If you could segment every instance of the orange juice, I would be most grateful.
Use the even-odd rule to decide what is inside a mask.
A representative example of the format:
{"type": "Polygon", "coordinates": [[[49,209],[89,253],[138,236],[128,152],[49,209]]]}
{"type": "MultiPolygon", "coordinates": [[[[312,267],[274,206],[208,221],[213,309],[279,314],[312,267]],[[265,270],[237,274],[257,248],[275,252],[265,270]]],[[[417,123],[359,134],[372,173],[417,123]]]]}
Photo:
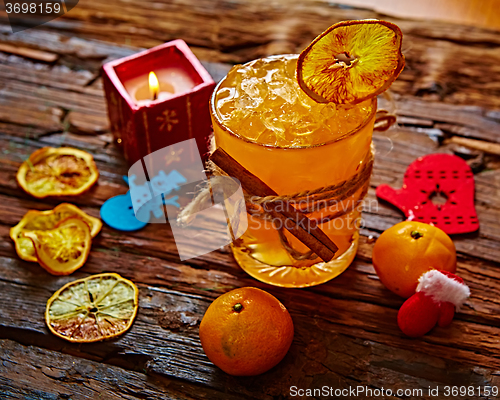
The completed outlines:
{"type": "MultiPolygon", "coordinates": [[[[285,55],[256,60],[242,66],[235,66],[215,89],[211,102],[211,111],[216,146],[222,148],[248,170],[262,180],[280,195],[286,195],[336,184],[352,177],[368,159],[371,149],[372,134],[376,108],[376,98],[348,107],[330,103],[320,104],[309,98],[300,88],[295,80],[296,55],[285,55]]],[[[326,206],[308,214],[308,218],[323,222],[318,225],[339,248],[333,260],[327,262],[307,253],[309,249],[287,231],[278,227],[276,221],[261,215],[248,215],[248,228],[245,234],[232,244],[233,253],[239,265],[253,277],[269,284],[288,287],[302,287],[315,285],[328,281],[343,272],[353,260],[358,246],[358,232],[360,216],[360,205],[354,206],[364,188],[360,188],[350,199],[339,202],[325,200],[326,206]],[[330,215],[345,210],[342,216],[330,220],[330,215]]]]}

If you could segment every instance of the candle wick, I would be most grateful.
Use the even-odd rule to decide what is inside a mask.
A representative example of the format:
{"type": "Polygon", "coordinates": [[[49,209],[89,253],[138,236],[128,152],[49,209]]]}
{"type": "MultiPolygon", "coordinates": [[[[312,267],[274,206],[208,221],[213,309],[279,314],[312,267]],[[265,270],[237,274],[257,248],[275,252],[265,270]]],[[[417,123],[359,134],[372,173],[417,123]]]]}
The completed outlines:
{"type": "Polygon", "coordinates": [[[155,90],[153,93],[153,101],[157,100],[158,98],[158,92],[155,90]]]}

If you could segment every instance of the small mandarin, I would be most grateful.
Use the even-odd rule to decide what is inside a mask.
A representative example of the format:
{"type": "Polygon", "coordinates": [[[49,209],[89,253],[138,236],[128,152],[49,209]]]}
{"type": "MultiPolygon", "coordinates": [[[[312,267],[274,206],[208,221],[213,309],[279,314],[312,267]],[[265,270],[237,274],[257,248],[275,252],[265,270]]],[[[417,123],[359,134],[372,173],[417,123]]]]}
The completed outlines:
{"type": "Polygon", "coordinates": [[[262,374],[279,363],[287,353],[293,339],[294,329],[292,320],[286,308],[272,295],[262,290],[251,287],[246,287],[233,290],[217,298],[208,308],[200,325],[200,339],[204,350],[209,359],[226,373],[237,376],[252,376],[262,374]]]}
{"type": "Polygon", "coordinates": [[[372,259],[374,267],[382,283],[391,291],[405,298],[412,296],[415,292],[420,276],[428,270],[437,269],[454,273],[456,269],[456,252],[454,244],[450,237],[440,229],[428,224],[412,221],[405,221],[395,225],[383,232],[377,240],[373,249],[372,259]]]}

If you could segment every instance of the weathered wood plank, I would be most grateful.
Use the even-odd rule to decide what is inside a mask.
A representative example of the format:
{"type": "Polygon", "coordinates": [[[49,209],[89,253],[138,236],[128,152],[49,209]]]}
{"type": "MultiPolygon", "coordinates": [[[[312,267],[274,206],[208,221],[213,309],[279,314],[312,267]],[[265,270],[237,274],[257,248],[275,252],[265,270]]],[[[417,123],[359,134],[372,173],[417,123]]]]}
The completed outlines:
{"type": "Polygon", "coordinates": [[[88,135],[102,134],[108,132],[109,132],[109,121],[106,115],[97,115],[89,113],[85,113],[76,111],[72,111],[68,113],[68,118],[67,120],[69,125],[68,128],[69,131],[77,134],[88,135]]]}
{"type": "MultiPolygon", "coordinates": [[[[189,261],[189,266],[179,264],[171,233],[167,226],[151,225],[142,231],[129,234],[125,237],[106,227],[95,241],[94,248],[87,266],[81,271],[97,273],[102,271],[103,266],[112,265],[120,271],[134,270],[132,275],[135,280],[154,286],[160,285],[179,290],[199,293],[214,287],[226,288],[255,284],[235,264],[230,254],[226,252],[217,252],[189,261]],[[116,261],[120,254],[127,254],[126,262],[118,267],[116,261]],[[201,286],[180,289],[177,285],[194,284],[204,282],[201,286]],[[134,265],[141,265],[141,272],[135,269],[134,265]],[[164,265],[168,265],[168,271],[162,272],[164,265]],[[213,286],[204,286],[212,280],[213,286]]],[[[361,301],[359,321],[366,321],[366,315],[361,311],[365,308],[364,303],[368,302],[395,310],[399,307],[402,301],[387,291],[374,279],[374,272],[371,266],[362,263],[353,265],[343,276],[320,288],[328,287],[328,293],[336,299],[347,299],[354,304],[329,305],[330,309],[342,309],[347,306],[351,313],[356,313],[356,302],[361,301]],[[358,287],[363,287],[363,291],[359,292],[358,287]]],[[[471,286],[474,294],[457,319],[498,326],[499,322],[496,310],[498,306],[498,273],[495,266],[464,259],[460,264],[459,272],[471,286]],[[485,284],[490,288],[486,293],[483,289],[485,284]]],[[[22,208],[13,203],[2,215],[1,221],[8,226],[0,227],[0,232],[5,239],[4,244],[0,248],[0,253],[6,257],[15,257],[12,246],[9,242],[8,231],[9,221],[12,225],[21,218],[22,208]]],[[[359,255],[361,259],[370,260],[372,244],[365,244],[361,247],[359,255]]],[[[27,264],[34,278],[42,272],[36,264],[27,264]]],[[[384,315],[382,321],[387,320],[387,310],[378,310],[376,306],[371,312],[377,315],[384,315]]],[[[391,314],[392,321],[391,335],[399,335],[395,322],[395,314],[391,314]]],[[[351,326],[350,319],[339,323],[351,326]]],[[[96,215],[96,210],[88,209],[91,214],[96,215]]],[[[25,271],[20,270],[18,276],[24,276],[25,271]]],[[[392,337],[387,339],[389,344],[394,341],[392,337]]],[[[315,295],[317,301],[324,301],[315,295]]],[[[316,288],[309,291],[315,292],[316,288]]]]}
{"type": "MultiPolygon", "coordinates": [[[[40,271],[36,264],[2,258],[4,282],[0,282],[0,288],[7,297],[19,299],[16,303],[3,307],[0,325],[0,336],[31,344],[38,345],[132,369],[146,368],[150,373],[164,374],[222,390],[226,386],[230,392],[240,393],[257,398],[266,398],[264,393],[285,393],[288,385],[296,384],[300,387],[309,387],[312,381],[331,381],[334,387],[343,387],[367,380],[376,387],[383,385],[386,368],[394,367],[390,374],[406,386],[421,382],[422,387],[439,384],[459,384],[462,378],[469,384],[489,384],[494,377],[493,371],[484,367],[497,368],[500,364],[494,332],[487,334],[489,327],[456,320],[451,329],[435,331],[433,335],[420,340],[409,340],[399,333],[395,324],[395,310],[363,302],[357,302],[343,298],[340,290],[346,287],[345,282],[333,281],[333,287],[339,285],[337,294],[321,292],[332,284],[322,285],[311,303],[309,291],[293,291],[257,284],[279,297],[290,311],[295,322],[296,334],[291,351],[278,367],[257,379],[232,378],[221,373],[206,360],[197,338],[197,325],[211,300],[229,287],[253,284],[252,280],[243,274],[243,279],[215,270],[206,271],[131,255],[122,263],[123,257],[98,252],[93,254],[88,266],[71,277],[53,277],[40,271]],[[140,284],[140,311],[131,331],[114,341],[82,346],[67,344],[49,334],[43,323],[44,302],[54,290],[69,280],[108,269],[109,264],[121,274],[138,282],[151,281],[154,286],[140,284]],[[422,364],[430,366],[442,363],[443,358],[448,360],[446,372],[429,374],[422,364]],[[490,337],[490,342],[475,343],[477,334],[483,338],[490,337]],[[456,348],[446,346],[451,336],[456,348]],[[397,368],[406,365],[403,375],[397,368]],[[28,289],[31,296],[22,296],[28,289]],[[394,345],[400,349],[396,353],[393,349],[394,345]],[[205,287],[197,287],[201,282],[205,287]]],[[[344,277],[350,281],[348,287],[355,288],[351,269],[344,277]]]]}
{"type": "MultiPolygon", "coordinates": [[[[98,252],[99,260],[90,260],[91,268],[85,267],[87,273],[101,271],[112,262],[120,273],[137,281],[148,281],[147,274],[153,279],[155,287],[140,285],[140,313],[130,332],[113,342],[82,346],[67,344],[47,333],[43,320],[44,302],[58,286],[69,280],[83,275],[79,272],[72,277],[59,278],[40,274],[36,265],[30,264],[28,269],[18,273],[17,283],[0,283],[1,290],[11,298],[19,299],[18,303],[3,308],[0,335],[26,343],[46,346],[72,354],[134,369],[146,367],[151,372],[167,375],[221,389],[224,381],[231,389],[246,394],[250,387],[256,398],[263,398],[264,388],[280,394],[285,388],[280,377],[290,376],[290,383],[295,382],[299,385],[306,385],[309,379],[311,363],[328,364],[334,371],[333,375],[325,377],[341,385],[354,384],[357,378],[366,374],[381,377],[391,355],[395,366],[405,363],[409,375],[420,376],[422,363],[435,366],[436,358],[448,360],[449,370],[438,377],[427,376],[429,383],[456,384],[471,372],[467,364],[476,365],[482,384],[486,384],[492,373],[485,368],[481,370],[477,366],[498,367],[495,336],[490,333],[491,343],[475,343],[476,334],[486,339],[489,327],[456,321],[450,330],[436,330],[432,336],[417,341],[404,338],[395,328],[395,310],[387,309],[377,312],[378,306],[316,294],[314,303],[310,301],[307,291],[289,291],[260,285],[279,297],[291,312],[296,328],[295,344],[286,358],[279,366],[248,385],[248,380],[227,377],[208,363],[197,340],[197,325],[212,298],[229,286],[245,284],[252,280],[246,277],[241,280],[217,271],[192,270],[188,267],[169,264],[167,269],[161,267],[153,260],[139,262],[140,257],[128,256],[129,262],[118,268],[119,258],[110,259],[98,252]],[[365,348],[365,357],[352,369],[342,371],[341,365],[356,359],[361,348],[365,348]],[[201,280],[216,290],[203,290],[193,285],[201,280]],[[451,336],[457,346],[453,349],[446,346],[451,336]],[[327,355],[317,358],[310,346],[327,355]],[[31,291],[29,297],[21,295],[27,290],[31,291]],[[396,354],[390,347],[401,347],[396,354]],[[463,342],[466,336],[471,338],[469,342],[463,342]],[[373,360],[368,354],[378,354],[373,360]],[[359,339],[349,339],[352,334],[359,339]],[[311,322],[316,327],[311,331],[311,322]]],[[[404,381],[408,378],[395,369],[394,374],[404,381]]],[[[320,377],[331,372],[319,369],[320,377]]],[[[2,259],[2,265],[17,266],[2,259]]],[[[10,276],[10,271],[4,269],[4,275],[10,276]]]]}
{"type": "Polygon", "coordinates": [[[61,131],[63,127],[61,119],[64,111],[57,107],[43,106],[41,103],[34,108],[21,106],[22,103],[16,102],[10,102],[7,106],[6,103],[5,98],[0,100],[0,121],[12,124],[19,125],[26,127],[36,127],[40,128],[45,132],[52,132],[61,131]],[[16,103],[17,103],[17,106],[12,107],[12,105],[16,103]]]}
{"type": "Polygon", "coordinates": [[[121,46],[117,46],[103,42],[100,43],[92,42],[76,37],[68,37],[55,32],[47,31],[43,29],[31,29],[13,34],[9,25],[6,24],[7,20],[3,11],[0,11],[0,23],[1,42],[13,45],[21,45],[40,50],[58,54],[65,57],[70,57],[66,61],[71,61],[71,56],[74,62],[79,62],[81,66],[96,66],[109,57],[114,57],[119,58],[130,54],[131,50],[123,42],[121,46]],[[88,64],[84,63],[88,60],[88,64]]]}
{"type": "MultiPolygon", "coordinates": [[[[24,346],[10,340],[0,340],[0,388],[2,395],[2,399],[73,399],[77,400],[102,398],[109,399],[156,399],[161,397],[176,400],[186,400],[197,399],[201,397],[208,399],[220,399],[220,393],[212,390],[200,387],[187,386],[177,381],[158,376],[154,377],[149,377],[140,372],[125,370],[121,368],[60,353],[31,346],[24,346]]],[[[227,399],[236,398],[228,394],[227,399]]]]}
{"type": "MultiPolygon", "coordinates": [[[[3,80],[11,80],[34,84],[36,86],[40,86],[51,87],[68,91],[86,93],[85,88],[91,81],[94,77],[94,74],[85,70],[73,71],[66,67],[62,66],[55,66],[49,69],[38,69],[35,64],[19,65],[19,63],[12,64],[2,63],[0,66],[0,75],[3,80]]],[[[98,92],[98,95],[102,96],[102,92],[98,92]]]]}
{"type": "MultiPolygon", "coordinates": [[[[425,118],[433,120],[436,123],[445,122],[453,126],[460,127],[465,130],[464,135],[470,136],[485,140],[496,142],[500,142],[500,135],[498,135],[500,128],[500,121],[485,116],[485,110],[478,106],[459,106],[435,102],[431,102],[406,96],[396,96],[396,111],[398,115],[425,118]]],[[[458,130],[452,133],[461,134],[458,130]]]]}
{"type": "Polygon", "coordinates": [[[65,110],[74,110],[99,115],[106,116],[106,104],[103,96],[83,96],[78,93],[57,89],[51,87],[35,85],[23,82],[8,80],[4,80],[2,84],[4,91],[4,101],[8,101],[12,103],[23,104],[23,102],[34,104],[43,104],[53,107],[58,107],[65,110]]]}
{"type": "MultiPolygon", "coordinates": [[[[0,42],[11,45],[21,44],[56,53],[69,62],[76,57],[94,66],[96,60],[123,56],[124,51],[102,43],[91,46],[80,39],[73,38],[66,42],[59,41],[55,32],[76,35],[90,39],[94,39],[146,48],[177,38],[184,38],[199,57],[208,61],[236,63],[271,54],[299,52],[320,32],[335,22],[347,19],[386,18],[372,11],[342,7],[333,3],[319,0],[304,2],[297,0],[289,0],[285,7],[280,0],[258,0],[251,3],[244,1],[219,2],[215,8],[210,0],[202,0],[195,3],[189,0],[176,2],[172,4],[157,0],[137,8],[135,4],[116,0],[104,3],[97,0],[89,0],[75,8],[68,14],[43,26],[43,32],[38,36],[29,31],[1,37],[0,42]],[[102,23],[113,20],[113,24],[102,23]]],[[[408,66],[393,87],[396,92],[403,94],[412,94],[449,103],[472,104],[499,108],[498,91],[500,50],[498,33],[484,29],[434,21],[414,21],[405,19],[387,18],[399,25],[405,35],[404,46],[408,66]],[[481,52],[481,62],[478,62],[477,52],[481,52]]]]}

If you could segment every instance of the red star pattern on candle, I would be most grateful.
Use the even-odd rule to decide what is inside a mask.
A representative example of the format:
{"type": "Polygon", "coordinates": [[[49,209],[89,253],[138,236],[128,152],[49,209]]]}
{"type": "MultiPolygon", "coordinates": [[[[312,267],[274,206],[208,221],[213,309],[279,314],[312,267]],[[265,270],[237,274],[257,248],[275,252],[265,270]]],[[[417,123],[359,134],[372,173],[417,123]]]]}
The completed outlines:
{"type": "Polygon", "coordinates": [[[157,121],[161,123],[160,127],[160,131],[165,129],[168,131],[166,132],[171,132],[174,126],[175,125],[179,123],[179,121],[177,117],[177,114],[175,110],[166,110],[162,112],[163,116],[164,117],[157,117],[157,121]]]}

